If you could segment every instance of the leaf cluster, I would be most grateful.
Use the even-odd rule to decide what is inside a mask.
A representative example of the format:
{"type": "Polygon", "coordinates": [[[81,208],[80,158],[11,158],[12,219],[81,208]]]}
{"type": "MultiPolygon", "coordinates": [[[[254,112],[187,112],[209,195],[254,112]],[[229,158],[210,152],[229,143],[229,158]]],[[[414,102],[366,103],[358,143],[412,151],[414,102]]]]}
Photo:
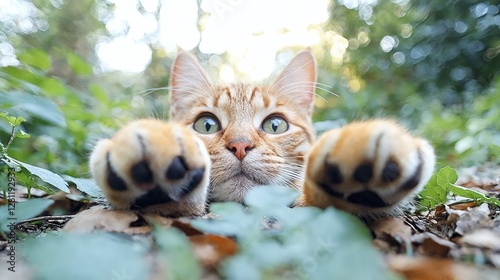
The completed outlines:
{"type": "Polygon", "coordinates": [[[458,178],[456,171],[452,167],[446,166],[435,172],[423,190],[419,193],[420,199],[420,204],[427,209],[432,209],[438,205],[444,205],[448,203],[450,194],[452,195],[475,201],[479,205],[483,203],[487,203],[495,206],[500,207],[500,200],[494,197],[488,196],[472,189],[466,188],[455,184],[458,178]]]}

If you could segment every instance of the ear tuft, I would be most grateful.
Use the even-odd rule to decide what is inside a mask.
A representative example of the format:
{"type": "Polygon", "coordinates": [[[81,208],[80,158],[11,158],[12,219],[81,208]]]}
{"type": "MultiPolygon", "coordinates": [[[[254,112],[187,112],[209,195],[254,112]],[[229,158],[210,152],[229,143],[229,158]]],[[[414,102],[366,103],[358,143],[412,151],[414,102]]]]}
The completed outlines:
{"type": "Polygon", "coordinates": [[[191,54],[184,51],[180,51],[177,56],[172,65],[170,76],[170,102],[172,109],[179,108],[188,105],[190,101],[191,101],[199,95],[209,93],[212,86],[211,82],[207,77],[203,69],[196,58],[191,54]]]}
{"type": "Polygon", "coordinates": [[[314,107],[316,78],[316,61],[310,49],[307,49],[297,54],[282,71],[273,83],[271,89],[276,92],[280,96],[284,96],[301,107],[311,115],[314,107]]]}

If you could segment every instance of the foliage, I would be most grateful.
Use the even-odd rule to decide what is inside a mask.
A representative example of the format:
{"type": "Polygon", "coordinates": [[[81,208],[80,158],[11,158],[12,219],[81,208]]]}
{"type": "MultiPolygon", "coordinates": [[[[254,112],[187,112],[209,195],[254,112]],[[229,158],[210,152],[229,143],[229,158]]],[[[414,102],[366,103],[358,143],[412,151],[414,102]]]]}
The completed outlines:
{"type": "Polygon", "coordinates": [[[497,72],[500,63],[499,46],[500,31],[498,24],[499,7],[484,1],[479,0],[459,1],[450,0],[386,1],[339,1],[332,1],[329,30],[346,38],[348,42],[348,48],[344,57],[331,66],[348,75],[356,77],[361,85],[350,89],[376,89],[381,92],[386,91],[398,100],[398,89],[408,83],[427,100],[439,99],[445,107],[454,104],[467,104],[483,90],[489,87],[497,72]]]}
{"type": "Polygon", "coordinates": [[[319,79],[322,84],[329,86],[338,97],[319,92],[328,102],[318,102],[319,107],[315,119],[320,122],[321,130],[339,126],[349,121],[374,117],[388,117],[398,119],[430,140],[435,147],[441,165],[466,166],[487,161],[499,162],[500,155],[499,110],[494,104],[500,101],[499,48],[500,29],[497,22],[499,7],[481,0],[459,1],[446,0],[430,1],[350,1],[332,0],[329,25],[325,29],[325,42],[319,51],[321,57],[319,79]],[[345,51],[344,55],[338,56],[339,48],[345,51]]]}
{"type": "Polygon", "coordinates": [[[448,196],[451,194],[468,199],[474,200],[479,204],[486,203],[500,207],[500,201],[494,197],[490,197],[474,190],[456,185],[455,184],[458,178],[458,176],[455,170],[448,166],[440,169],[439,171],[435,172],[423,190],[419,194],[421,199],[420,204],[428,209],[432,209],[438,205],[445,204],[449,201],[448,196]]]}
{"type": "Polygon", "coordinates": [[[145,257],[148,247],[143,243],[137,242],[127,237],[109,233],[78,234],[58,233],[52,232],[43,237],[24,240],[18,245],[19,253],[31,267],[38,279],[83,279],[147,279],[149,269],[146,265],[145,257]]]}
{"type": "Polygon", "coordinates": [[[54,201],[46,199],[32,199],[25,201],[16,203],[14,208],[10,207],[7,205],[0,206],[0,231],[6,232],[10,223],[14,221],[17,222],[32,218],[38,215],[44,211],[48,207],[54,203],[54,201]]]}
{"type": "Polygon", "coordinates": [[[263,186],[252,190],[245,199],[248,210],[238,203],[225,203],[211,204],[210,211],[220,217],[215,220],[207,220],[199,219],[192,222],[194,226],[206,232],[233,236],[237,238],[240,249],[237,255],[227,261],[224,267],[224,274],[230,279],[235,279],[242,275],[246,275],[247,279],[274,279],[278,278],[309,279],[322,279],[327,274],[330,278],[385,279],[390,275],[383,267],[381,256],[370,246],[371,240],[369,231],[357,218],[332,208],[322,211],[316,208],[302,207],[292,209],[288,207],[298,194],[288,188],[263,186]],[[359,262],[363,263],[364,269],[358,269],[359,262]]]}
{"type": "Polygon", "coordinates": [[[201,279],[201,269],[199,264],[196,260],[191,246],[186,236],[177,230],[171,229],[165,230],[160,227],[155,229],[154,234],[153,234],[158,245],[162,256],[168,264],[167,275],[165,275],[165,279],[201,279]]]}
{"type": "MultiPolygon", "coordinates": [[[[325,275],[331,278],[382,279],[396,278],[384,267],[383,257],[371,246],[371,236],[369,230],[355,217],[334,209],[321,210],[314,208],[289,208],[288,206],[297,195],[295,191],[282,187],[263,187],[251,190],[245,201],[248,205],[248,209],[237,203],[219,203],[212,206],[213,212],[221,216],[218,220],[193,219],[192,224],[206,233],[214,233],[236,237],[239,247],[239,252],[225,261],[220,269],[222,275],[228,279],[274,279],[278,277],[298,279],[324,279],[325,275]],[[359,263],[363,263],[363,269],[359,270],[359,263]]],[[[148,272],[152,271],[152,264],[145,262],[147,252],[154,248],[149,239],[138,236],[131,238],[125,235],[97,232],[82,235],[64,232],[21,241],[20,254],[42,279],[51,279],[56,275],[64,279],[110,279],[121,275],[136,279],[148,279],[148,272]],[[52,255],[49,259],[46,255],[47,251],[52,255]]],[[[166,279],[200,279],[201,271],[187,237],[176,229],[154,228],[153,237],[159,249],[157,257],[158,263],[168,263],[166,279]]]]}
{"type": "Polygon", "coordinates": [[[49,193],[53,193],[54,191],[53,187],[68,192],[67,184],[62,177],[48,170],[25,163],[9,156],[8,153],[10,147],[16,138],[26,139],[31,136],[18,127],[26,120],[21,117],[16,117],[10,116],[5,113],[0,113],[0,118],[7,122],[11,127],[9,140],[5,145],[0,141],[0,169],[1,173],[6,175],[1,177],[0,182],[2,183],[0,187],[4,193],[4,198],[7,191],[12,192],[15,190],[16,183],[19,183],[29,189],[32,187],[43,190],[49,193]],[[48,186],[35,180],[34,176],[49,184],[48,186]],[[7,180],[11,180],[10,173],[15,173],[14,183],[11,181],[7,182],[7,180]],[[12,186],[12,190],[8,189],[12,186]]]}

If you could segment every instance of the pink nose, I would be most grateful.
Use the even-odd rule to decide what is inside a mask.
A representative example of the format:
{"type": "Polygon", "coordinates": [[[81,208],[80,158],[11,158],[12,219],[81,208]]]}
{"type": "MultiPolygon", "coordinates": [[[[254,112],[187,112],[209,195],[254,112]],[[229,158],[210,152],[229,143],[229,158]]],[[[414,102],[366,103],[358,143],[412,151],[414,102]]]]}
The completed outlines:
{"type": "Polygon", "coordinates": [[[245,157],[247,152],[253,148],[255,146],[251,143],[247,142],[232,142],[234,143],[230,143],[228,147],[235,155],[240,161],[245,157]]]}

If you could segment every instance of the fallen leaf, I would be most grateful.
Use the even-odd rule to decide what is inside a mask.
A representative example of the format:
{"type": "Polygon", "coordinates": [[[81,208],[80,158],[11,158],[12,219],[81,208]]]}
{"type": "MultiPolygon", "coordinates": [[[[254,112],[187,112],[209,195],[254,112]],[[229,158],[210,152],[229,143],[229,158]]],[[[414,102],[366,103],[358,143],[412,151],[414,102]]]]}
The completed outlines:
{"type": "Polygon", "coordinates": [[[203,234],[203,232],[193,227],[189,222],[189,221],[182,219],[184,218],[178,218],[180,219],[175,219],[172,224],[172,226],[182,231],[186,236],[190,236],[203,234]]]}
{"type": "Polygon", "coordinates": [[[119,210],[109,210],[102,207],[95,207],[79,213],[64,226],[63,230],[72,232],[83,233],[87,233],[96,231],[119,232],[130,234],[143,234],[151,232],[151,227],[148,225],[144,225],[145,221],[141,223],[140,218],[137,214],[131,211],[119,210]]]}
{"type": "Polygon", "coordinates": [[[411,227],[407,225],[403,219],[399,217],[389,217],[375,222],[370,225],[370,227],[375,237],[373,244],[381,250],[385,252],[395,251],[400,252],[405,250],[410,244],[410,240],[412,232],[411,227]]]}
{"type": "Polygon", "coordinates": [[[443,279],[452,280],[461,280],[478,279],[478,271],[473,268],[453,261],[448,259],[422,258],[412,258],[400,255],[396,256],[392,256],[388,257],[388,262],[389,266],[392,270],[401,274],[408,280],[432,280],[434,279],[439,280],[443,279]]]}
{"type": "MultiPolygon", "coordinates": [[[[459,217],[456,224],[455,232],[460,235],[464,236],[466,234],[475,230],[479,228],[490,228],[493,222],[489,216],[490,212],[488,204],[484,203],[477,207],[472,208],[465,212],[459,212],[459,217]]],[[[449,210],[452,211],[461,211],[459,210],[449,210]]]]}
{"type": "Polygon", "coordinates": [[[436,216],[436,217],[441,215],[446,212],[446,207],[442,204],[437,206],[436,206],[434,215],[436,216]]]}
{"type": "Polygon", "coordinates": [[[474,207],[478,206],[476,202],[474,201],[467,201],[469,202],[465,202],[449,205],[450,208],[454,210],[464,210],[464,211],[474,207]]]}
{"type": "Polygon", "coordinates": [[[500,250],[500,233],[494,232],[488,229],[480,229],[467,234],[460,239],[459,243],[477,247],[489,249],[494,250],[500,250]]]}
{"type": "Polygon", "coordinates": [[[217,235],[211,234],[201,235],[190,236],[189,238],[193,246],[196,258],[205,266],[214,267],[220,263],[224,259],[235,254],[238,249],[238,247],[235,241],[229,238],[217,235]]]}
{"type": "Polygon", "coordinates": [[[412,236],[411,240],[414,245],[417,246],[417,253],[428,256],[441,257],[445,257],[449,255],[450,250],[456,247],[456,244],[450,241],[441,238],[431,233],[425,232],[412,236]]]}
{"type": "Polygon", "coordinates": [[[169,218],[156,214],[143,214],[144,219],[150,224],[157,224],[163,227],[171,227],[175,220],[171,218],[169,218]]]}

